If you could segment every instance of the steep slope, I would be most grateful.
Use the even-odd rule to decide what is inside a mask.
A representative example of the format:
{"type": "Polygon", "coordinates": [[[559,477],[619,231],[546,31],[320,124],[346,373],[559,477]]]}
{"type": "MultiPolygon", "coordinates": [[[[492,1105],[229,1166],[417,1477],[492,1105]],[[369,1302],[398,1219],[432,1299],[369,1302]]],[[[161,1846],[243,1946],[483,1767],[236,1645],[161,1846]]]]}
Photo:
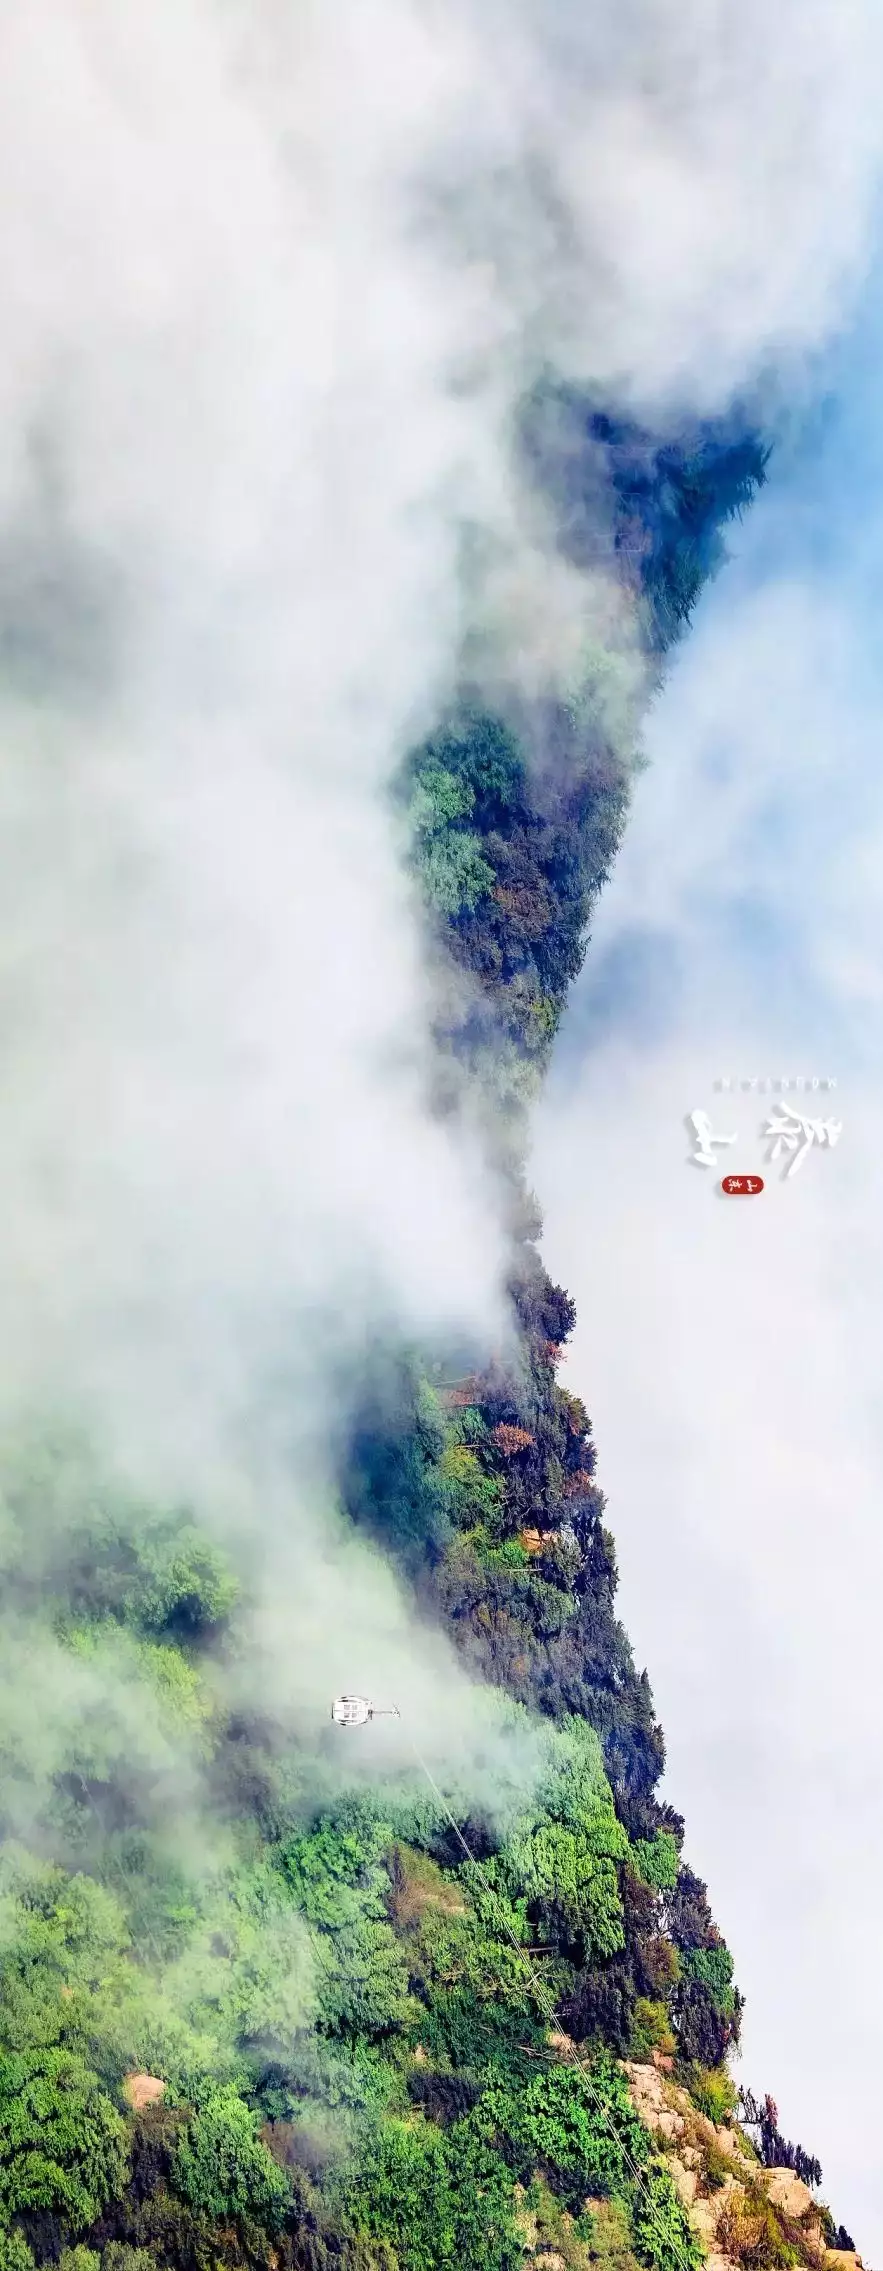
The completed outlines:
{"type": "Polygon", "coordinates": [[[393,1773],[342,1787],[339,1749],[299,1728],[231,1709],[229,1675],[248,1644],[247,1583],[183,1511],[131,1504],[70,1441],[8,1450],[3,1466],[6,1603],[32,1645],[39,1627],[63,1704],[67,1677],[92,1699],[42,1774],[30,1731],[11,1720],[5,1761],[0,2000],[0,2271],[61,2259],[66,2270],[144,2271],[154,2265],[410,2271],[610,2265],[693,2271],[705,2255],[749,2268],[843,2262],[848,2237],[809,2191],[775,2123],[747,2104],[741,2126],[725,2060],[739,2033],[741,1998],[702,1883],[683,1860],[684,1822],[655,1795],[665,1756],[650,1689],[615,1613],[616,1565],[586,1409],[557,1379],[574,1307],[541,1266],[537,1207],[524,1186],[527,1116],[626,816],[641,707],[721,550],[720,528],[763,480],[765,451],[744,425],[658,438],[557,390],[532,404],[523,442],[558,513],[563,553],[586,570],[601,553],[629,597],[623,630],[588,646],[567,703],[517,696],[490,709],[474,684],[407,766],[397,802],[435,958],[436,1109],[477,1113],[511,1221],[511,1339],[504,1350],[381,1349],[348,1388],[341,1427],[340,1495],[350,1519],[398,1567],[418,1618],[445,1625],[469,1671],[499,1692],[500,1720],[532,1737],[532,1797],[485,1808],[393,1773]],[[186,1795],[191,1773],[196,1843],[210,1792],[211,1852],[188,1870],[164,1829],[186,1795]],[[133,1706],[125,1728],[106,1716],[102,1680],[122,1666],[133,1706]]]}

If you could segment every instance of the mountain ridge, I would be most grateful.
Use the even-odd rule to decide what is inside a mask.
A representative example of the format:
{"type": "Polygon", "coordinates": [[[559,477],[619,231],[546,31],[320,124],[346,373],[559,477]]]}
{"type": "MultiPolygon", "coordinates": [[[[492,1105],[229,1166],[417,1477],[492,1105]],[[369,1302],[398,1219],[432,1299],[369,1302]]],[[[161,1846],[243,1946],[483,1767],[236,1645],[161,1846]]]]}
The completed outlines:
{"type": "MultiPolygon", "coordinates": [[[[641,708],[724,552],[722,530],[765,479],[768,449],[742,420],[658,436],[564,390],[548,389],[525,414],[524,449],[557,514],[563,557],[592,570],[592,530],[639,638],[588,649],[571,692],[490,709],[475,682],[403,768],[393,796],[436,974],[434,1109],[454,1113],[476,1101],[510,1234],[506,1350],[379,1347],[349,1390],[339,1440],[339,1496],[348,1522],[394,1566],[419,1618],[448,1634],[465,1668],[536,1743],[537,1781],[505,1820],[384,1778],[308,1777],[292,1727],[228,1703],[221,1674],[237,1657],[243,1577],[183,1509],[144,1508],[114,1494],[85,1450],[71,1509],[71,1447],[33,1446],[4,1465],[4,1574],[10,1604],[43,1628],[88,1697],[87,1726],[47,1777],[25,1839],[7,1797],[2,1875],[4,1965],[0,1988],[0,2271],[60,2262],[64,2271],[282,2271],[442,2271],[460,2261],[504,2271],[530,2260],[548,2271],[697,2271],[700,2263],[855,2271],[851,2242],[798,2172],[786,2198],[774,2154],[801,2155],[735,2090],[726,2063],[738,2043],[743,2002],[702,1881],[684,1861],[684,1820],[655,1794],[666,1756],[649,1684],[615,1612],[616,1559],[586,1406],[557,1380],[575,1308],[541,1263],[539,1209],[525,1181],[528,1118],[627,814],[641,708]],[[189,1877],[163,1843],[163,1810],[184,1756],[210,1789],[219,1856],[189,1877]],[[112,1665],[146,1719],[136,1763],[101,1718],[102,1681],[112,1665]]],[[[26,1771],[12,1742],[8,1788],[26,1771]]]]}

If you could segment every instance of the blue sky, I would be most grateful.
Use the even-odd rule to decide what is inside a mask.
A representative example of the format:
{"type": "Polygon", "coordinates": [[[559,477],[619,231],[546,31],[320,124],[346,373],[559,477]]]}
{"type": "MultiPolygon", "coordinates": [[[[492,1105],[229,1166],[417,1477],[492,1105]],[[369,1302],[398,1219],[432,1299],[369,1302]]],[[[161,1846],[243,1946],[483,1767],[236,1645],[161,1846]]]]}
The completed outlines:
{"type": "MultiPolygon", "coordinates": [[[[533,1177],[545,1210],[547,1262],[577,1298],[579,1320],[567,1379],[593,1412],[601,1479],[620,1552],[622,1614],[652,1679],[670,1750],[665,1789],[687,1816],[687,1856],[707,1881],[748,1999],[740,2079],[777,2097],[783,2128],[822,2159],[825,2194],[871,2264],[883,2264],[878,2068],[883,2006],[878,1950],[883,1841],[880,1500],[883,1493],[883,1434],[879,1411],[883,1206],[878,1132],[883,1125],[883,265],[875,267],[851,329],[812,372],[812,392],[771,464],[768,489],[731,541],[734,559],[704,599],[647,728],[648,771],[637,781],[629,833],[599,910],[538,1127],[533,1177]],[[836,1076],[843,1137],[835,1152],[816,1152],[795,1182],[768,1170],[764,1196],[750,1211],[714,1204],[716,1176],[686,1170],[685,1112],[714,1103],[713,1081],[723,1074],[836,1076]]],[[[724,1108],[743,1166],[763,1166],[762,1102],[741,1097],[724,1108]]]]}
{"type": "MultiPolygon", "coordinates": [[[[798,790],[786,766],[753,796],[740,828],[741,880],[736,887],[725,862],[697,870],[689,877],[688,900],[720,962],[738,966],[740,992],[768,993],[771,971],[790,1018],[806,1007],[802,929],[795,930],[791,893],[777,897],[766,879],[778,863],[785,880],[799,850],[801,871],[808,876],[815,858],[823,866],[833,829],[843,841],[860,824],[878,773],[874,711],[883,721],[883,642],[879,636],[883,596],[883,260],[870,276],[855,323],[815,367],[814,393],[776,444],[766,489],[745,522],[727,532],[731,559],[701,605],[696,623],[704,639],[721,639],[726,619],[771,588],[794,582],[835,604],[851,636],[852,708],[860,698],[869,738],[843,748],[836,800],[826,774],[803,779],[798,790]]],[[[670,996],[686,976],[678,926],[630,915],[615,879],[593,926],[593,946],[562,1032],[550,1094],[561,1094],[572,1083],[596,1037],[609,1029],[660,1032],[678,1015],[670,996]]],[[[741,768],[742,717],[725,708],[707,720],[700,770],[709,798],[715,784],[724,792],[741,768]]],[[[812,1031],[839,1052],[864,1052],[863,1025],[836,987],[829,1001],[817,985],[812,996],[812,1031]]],[[[658,704],[665,734],[677,728],[678,677],[658,704]]],[[[658,751],[657,719],[653,717],[645,740],[652,760],[658,751]]],[[[638,786],[638,804],[654,803],[654,788],[638,786]]]]}

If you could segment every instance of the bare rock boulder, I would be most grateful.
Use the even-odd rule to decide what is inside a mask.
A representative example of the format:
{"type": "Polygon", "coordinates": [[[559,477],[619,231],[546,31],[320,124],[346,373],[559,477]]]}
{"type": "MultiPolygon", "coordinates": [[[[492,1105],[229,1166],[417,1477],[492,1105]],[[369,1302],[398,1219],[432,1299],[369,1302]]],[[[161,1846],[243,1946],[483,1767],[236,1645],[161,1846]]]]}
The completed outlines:
{"type": "Polygon", "coordinates": [[[790,2219],[799,2220],[816,2207],[813,2196],[808,2186],[788,2168],[775,2168],[767,2171],[766,2184],[767,2194],[772,2204],[790,2219]]]}
{"type": "Polygon", "coordinates": [[[132,2110],[139,2113],[152,2104],[163,2102],[166,2086],[165,2081],[144,2072],[127,2075],[122,2085],[124,2095],[132,2110]]]}
{"type": "Polygon", "coordinates": [[[721,2202],[717,2200],[702,2198],[695,2200],[691,2212],[691,2219],[706,2248],[709,2249],[716,2235],[721,2202]]]}
{"type": "Polygon", "coordinates": [[[737,2130],[728,2124],[722,2124],[717,2131],[718,2141],[722,2149],[727,2155],[753,2169],[757,2165],[752,2156],[747,2150],[744,2139],[737,2130]]]}

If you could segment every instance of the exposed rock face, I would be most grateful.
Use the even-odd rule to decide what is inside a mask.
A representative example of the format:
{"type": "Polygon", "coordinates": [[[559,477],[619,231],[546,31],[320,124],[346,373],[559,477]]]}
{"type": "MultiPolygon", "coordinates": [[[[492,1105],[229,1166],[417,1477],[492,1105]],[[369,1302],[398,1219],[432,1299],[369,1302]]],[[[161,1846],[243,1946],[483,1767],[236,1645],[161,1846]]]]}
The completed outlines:
{"type": "Polygon", "coordinates": [[[541,1554],[552,1541],[557,1533],[553,1531],[542,1531],[535,1527],[526,1526],[519,1533],[519,1542],[529,1557],[533,1558],[541,1554]]]}
{"type": "Polygon", "coordinates": [[[720,2199],[697,2198],[691,2210],[691,2221],[708,2251],[717,2234],[717,2228],[721,2205],[720,2199]]]}
{"type": "Polygon", "coordinates": [[[167,2084],[160,2078],[141,2072],[126,2076],[122,2085],[123,2093],[129,2104],[135,2112],[141,2112],[148,2106],[162,2101],[167,2084]]]}
{"type": "Polygon", "coordinates": [[[766,2172],[765,2187],[769,2199],[789,2217],[799,2220],[810,2211],[815,2212],[815,2204],[809,2187],[788,2168],[775,2168],[766,2172]]]}
{"type": "Polygon", "coordinates": [[[809,2188],[790,2168],[764,2169],[731,2118],[717,2126],[699,2112],[686,2091],[671,2081],[660,2062],[624,2061],[624,2068],[634,2108],[653,2136],[706,2255],[706,2271],[733,2271],[741,2262],[747,2240],[762,2241],[765,2219],[773,2218],[773,2234],[779,2231],[783,2250],[794,2249],[810,2271],[864,2271],[858,2254],[828,2249],[823,2238],[821,2213],[809,2188]]]}
{"type": "MultiPolygon", "coordinates": [[[[822,2213],[809,2187],[788,2168],[765,2169],[731,2115],[718,2125],[700,2112],[687,2091],[673,2080],[662,2057],[621,2062],[635,2110],[652,2137],[705,2255],[703,2271],[743,2271],[752,2260],[806,2267],[804,2271],[864,2271],[858,2254],[828,2249],[823,2238],[822,2213]]],[[[530,2210],[520,2186],[517,2224],[531,2271],[570,2271],[585,2258],[571,2216],[559,2213],[552,2227],[530,2210]]],[[[575,2045],[565,2033],[556,2031],[548,2036],[549,2049],[568,2061],[575,2056],[575,2045]]],[[[592,2198],[585,2201],[585,2209],[601,2219],[610,2212],[608,2201],[592,2198]]]]}
{"type": "Polygon", "coordinates": [[[698,2189],[698,2177],[695,2170],[673,2157],[669,2164],[671,2176],[677,2191],[684,2205],[689,2208],[695,2202],[698,2189]]]}
{"type": "Polygon", "coordinates": [[[630,2061],[625,2064],[632,2100],[641,2118],[656,2136],[669,2144],[682,2140],[685,2133],[685,2120],[680,2101],[689,2106],[687,2095],[669,2082],[664,2072],[655,2064],[646,2064],[630,2061]]]}

